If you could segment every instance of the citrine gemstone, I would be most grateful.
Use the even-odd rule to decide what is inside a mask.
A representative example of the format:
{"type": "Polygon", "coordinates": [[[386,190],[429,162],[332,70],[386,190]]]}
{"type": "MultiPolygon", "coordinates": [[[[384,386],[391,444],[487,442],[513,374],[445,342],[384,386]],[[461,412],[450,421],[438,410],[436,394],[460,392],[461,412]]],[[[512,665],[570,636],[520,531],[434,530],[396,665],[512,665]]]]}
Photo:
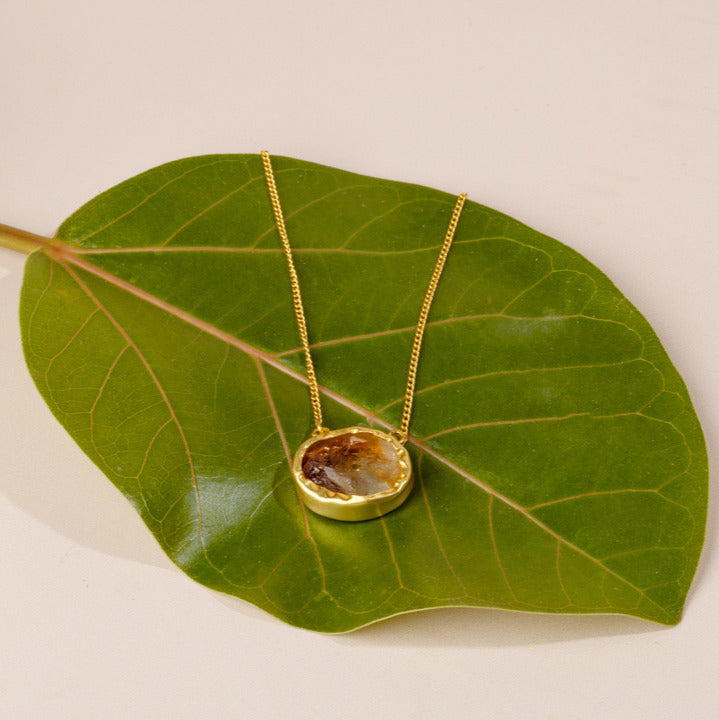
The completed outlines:
{"type": "Polygon", "coordinates": [[[388,441],[372,433],[359,431],[319,439],[307,447],[302,458],[302,474],[317,485],[331,491],[351,495],[367,496],[395,488],[405,476],[397,449],[388,441]]]}

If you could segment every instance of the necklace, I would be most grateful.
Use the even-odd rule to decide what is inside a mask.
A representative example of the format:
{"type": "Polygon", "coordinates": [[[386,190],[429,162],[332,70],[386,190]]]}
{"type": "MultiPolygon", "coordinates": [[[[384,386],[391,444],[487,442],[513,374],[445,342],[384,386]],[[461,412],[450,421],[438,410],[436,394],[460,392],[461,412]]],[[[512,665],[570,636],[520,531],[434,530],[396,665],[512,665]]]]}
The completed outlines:
{"type": "Polygon", "coordinates": [[[269,153],[262,150],[261,157],[276,224],[288,265],[294,310],[305,358],[315,428],[310,437],[301,444],[295,454],[292,465],[292,474],[302,500],[314,513],[337,520],[357,521],[375,518],[394,510],[406,500],[412,490],[413,480],[411,463],[405,444],[408,438],[421,345],[427,320],[436,289],[449,252],[466,198],[466,192],[458,196],[421,308],[412,347],[400,429],[388,433],[374,428],[357,426],[332,430],[324,428],[318,383],[313,364],[299,282],[287,233],[269,153]]]}

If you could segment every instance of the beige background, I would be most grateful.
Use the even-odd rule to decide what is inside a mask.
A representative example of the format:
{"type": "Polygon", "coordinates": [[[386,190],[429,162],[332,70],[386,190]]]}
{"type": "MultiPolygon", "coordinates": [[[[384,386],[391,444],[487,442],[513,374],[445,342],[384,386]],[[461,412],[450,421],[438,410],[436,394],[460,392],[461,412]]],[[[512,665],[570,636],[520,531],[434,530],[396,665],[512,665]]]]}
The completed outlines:
{"type": "MultiPolygon", "coordinates": [[[[485,0],[322,2],[119,1],[111,2],[3,0],[0,9],[0,221],[49,235],[77,207],[100,191],[146,168],[179,157],[203,153],[273,151],[369,174],[461,191],[573,246],[607,273],[651,321],[688,384],[714,455],[719,404],[717,254],[719,2],[708,0],[490,2],[485,0]]],[[[711,511],[707,545],[682,623],[671,629],[621,617],[545,617],[497,612],[448,610],[405,616],[348,636],[326,637],[290,628],[248,605],[218,596],[190,581],[165,558],[130,506],[74,445],[42,403],[24,368],[16,317],[23,258],[0,249],[0,718],[387,718],[698,719],[719,717],[719,634],[716,508],[711,511]]]]}

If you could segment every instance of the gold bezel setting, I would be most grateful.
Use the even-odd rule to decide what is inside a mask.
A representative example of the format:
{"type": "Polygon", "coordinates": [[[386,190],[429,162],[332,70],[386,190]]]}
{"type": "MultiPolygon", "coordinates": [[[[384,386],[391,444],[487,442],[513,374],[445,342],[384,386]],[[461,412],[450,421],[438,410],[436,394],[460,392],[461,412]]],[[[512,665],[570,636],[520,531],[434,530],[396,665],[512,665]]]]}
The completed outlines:
{"type": "Polygon", "coordinates": [[[346,521],[359,521],[373,519],[392,511],[404,502],[410,493],[413,485],[413,477],[409,455],[405,447],[395,437],[378,429],[367,427],[349,427],[315,434],[302,443],[294,455],[292,470],[294,480],[303,501],[313,512],[332,519],[346,521]],[[318,440],[334,437],[345,434],[354,434],[359,432],[372,434],[390,443],[397,453],[402,473],[392,488],[369,495],[349,495],[324,488],[305,477],[302,470],[302,461],[307,449],[318,440]]]}

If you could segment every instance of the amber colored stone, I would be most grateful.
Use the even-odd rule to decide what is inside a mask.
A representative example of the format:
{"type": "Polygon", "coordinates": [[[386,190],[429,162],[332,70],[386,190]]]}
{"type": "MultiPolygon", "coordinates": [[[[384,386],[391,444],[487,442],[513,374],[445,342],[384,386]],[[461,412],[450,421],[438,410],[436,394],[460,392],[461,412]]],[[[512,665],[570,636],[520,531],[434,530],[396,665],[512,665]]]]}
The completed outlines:
{"type": "Polygon", "coordinates": [[[352,495],[370,495],[393,488],[402,479],[403,471],[397,451],[390,442],[372,433],[361,432],[347,433],[328,438],[320,439],[308,447],[302,459],[302,470],[305,477],[320,486],[332,491],[352,495]]]}

